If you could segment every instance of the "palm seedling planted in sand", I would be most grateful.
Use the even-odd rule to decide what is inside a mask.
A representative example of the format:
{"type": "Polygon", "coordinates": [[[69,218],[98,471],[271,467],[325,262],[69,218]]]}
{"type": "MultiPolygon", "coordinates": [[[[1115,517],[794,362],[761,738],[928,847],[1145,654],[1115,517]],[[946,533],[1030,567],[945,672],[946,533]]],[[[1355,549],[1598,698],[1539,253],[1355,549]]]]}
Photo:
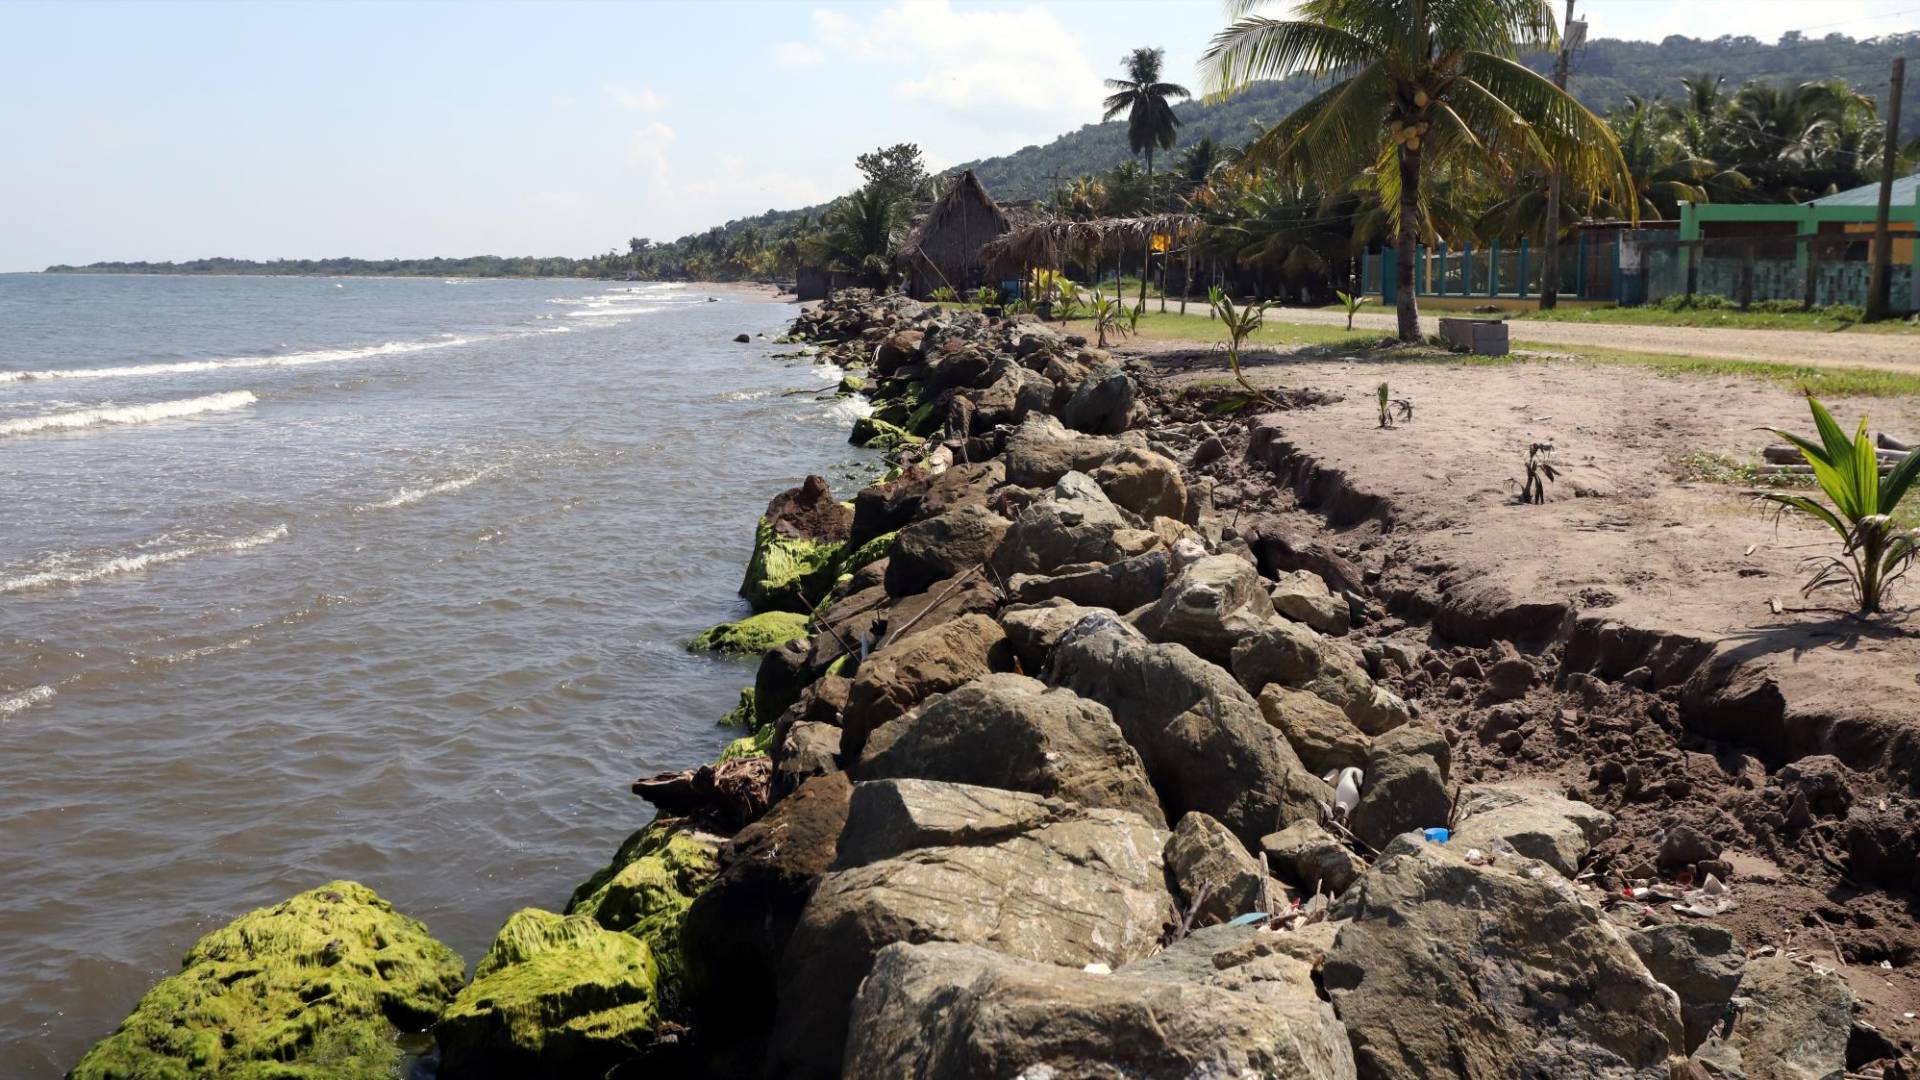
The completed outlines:
{"type": "Polygon", "coordinates": [[[1094,291],[1089,310],[1096,330],[1098,346],[1104,348],[1108,345],[1108,334],[1120,336],[1129,332],[1127,328],[1127,316],[1124,303],[1120,300],[1106,297],[1100,290],[1094,291]]]}
{"type": "Polygon", "coordinates": [[[1263,323],[1265,306],[1255,303],[1237,307],[1218,286],[1209,289],[1209,300],[1214,313],[1220,320],[1229,337],[1225,344],[1229,365],[1235,378],[1249,393],[1260,396],[1260,392],[1244,376],[1241,366],[1241,354],[1247,342],[1259,329],[1263,323]]]}
{"type": "Polygon", "coordinates": [[[1776,428],[1776,434],[1801,450],[1831,508],[1804,495],[1768,492],[1759,498],[1823,523],[1838,533],[1843,547],[1840,555],[1815,556],[1807,561],[1820,568],[1802,589],[1804,594],[1845,581],[1850,585],[1860,615],[1880,613],[1888,587],[1912,567],[1920,541],[1920,530],[1897,528],[1892,515],[1920,472],[1920,451],[1909,452],[1882,478],[1876,447],[1867,434],[1867,419],[1863,416],[1855,436],[1850,439],[1818,399],[1808,398],[1820,439],[1818,443],[1776,428]]]}
{"type": "Polygon", "coordinates": [[[1519,501],[1523,504],[1544,504],[1546,495],[1545,483],[1557,480],[1557,473],[1551,461],[1553,450],[1552,443],[1529,443],[1524,464],[1526,476],[1522,483],[1519,501]]]}

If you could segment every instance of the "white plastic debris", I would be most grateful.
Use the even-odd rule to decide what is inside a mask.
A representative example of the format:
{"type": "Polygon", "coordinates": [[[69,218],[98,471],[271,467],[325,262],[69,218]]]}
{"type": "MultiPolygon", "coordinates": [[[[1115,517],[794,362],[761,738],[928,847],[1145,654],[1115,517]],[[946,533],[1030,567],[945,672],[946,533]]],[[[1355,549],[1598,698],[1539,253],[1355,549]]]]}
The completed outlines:
{"type": "Polygon", "coordinates": [[[1113,972],[1108,964],[1101,962],[1093,962],[1086,965],[1083,969],[1085,973],[1097,975],[1109,975],[1113,972]]]}
{"type": "Polygon", "coordinates": [[[1333,809],[1336,817],[1345,818],[1357,806],[1364,777],[1362,770],[1356,767],[1346,767],[1338,770],[1337,774],[1329,773],[1328,780],[1334,787],[1333,809]]]}

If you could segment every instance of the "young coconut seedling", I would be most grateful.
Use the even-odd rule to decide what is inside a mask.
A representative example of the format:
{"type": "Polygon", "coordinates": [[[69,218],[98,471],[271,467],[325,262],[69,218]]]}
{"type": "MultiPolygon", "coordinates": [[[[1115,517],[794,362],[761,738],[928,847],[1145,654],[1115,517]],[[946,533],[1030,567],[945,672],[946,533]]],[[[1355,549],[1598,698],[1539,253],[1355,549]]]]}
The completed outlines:
{"type": "Polygon", "coordinates": [[[1379,428],[1390,428],[1395,426],[1395,413],[1401,420],[1410,421],[1413,413],[1413,405],[1409,399],[1398,399],[1390,398],[1389,384],[1383,381],[1377,388],[1378,412],[1379,428]]]}
{"type": "Polygon", "coordinates": [[[1094,291],[1090,307],[1090,313],[1096,330],[1098,346],[1104,348],[1108,345],[1108,334],[1119,336],[1127,334],[1125,306],[1122,301],[1107,297],[1099,290],[1094,291]]]}
{"type": "Polygon", "coordinates": [[[1364,301],[1363,297],[1356,292],[1352,293],[1336,290],[1336,294],[1345,309],[1347,319],[1346,324],[1346,331],[1352,331],[1354,319],[1364,301]]]}
{"type": "Polygon", "coordinates": [[[1774,433],[1800,450],[1831,508],[1808,496],[1781,492],[1761,493],[1759,499],[1779,505],[1778,513],[1794,512],[1824,523],[1838,534],[1843,548],[1839,555],[1814,556],[1805,561],[1819,568],[1802,590],[1803,595],[1844,582],[1849,585],[1860,616],[1881,613],[1890,586],[1911,569],[1920,545],[1920,530],[1898,528],[1892,517],[1920,473],[1920,451],[1910,451],[1882,478],[1875,444],[1867,435],[1867,417],[1862,417],[1856,435],[1850,439],[1818,399],[1807,397],[1820,439],[1818,443],[1776,428],[1774,433]]]}
{"type": "Polygon", "coordinates": [[[1054,280],[1055,291],[1054,311],[1062,322],[1070,321],[1077,313],[1081,303],[1081,299],[1077,287],[1062,274],[1054,280]]]}
{"type": "Polygon", "coordinates": [[[1557,474],[1551,461],[1553,447],[1551,443],[1529,443],[1524,464],[1526,476],[1522,483],[1519,500],[1522,504],[1543,505],[1546,498],[1545,483],[1557,480],[1557,474]]]}
{"type": "Polygon", "coordinates": [[[1263,322],[1265,306],[1255,303],[1237,307],[1219,286],[1209,289],[1209,299],[1213,312],[1220,320],[1228,336],[1225,345],[1230,368],[1235,378],[1249,393],[1263,397],[1244,375],[1241,366],[1241,355],[1247,342],[1260,328],[1263,322]]]}

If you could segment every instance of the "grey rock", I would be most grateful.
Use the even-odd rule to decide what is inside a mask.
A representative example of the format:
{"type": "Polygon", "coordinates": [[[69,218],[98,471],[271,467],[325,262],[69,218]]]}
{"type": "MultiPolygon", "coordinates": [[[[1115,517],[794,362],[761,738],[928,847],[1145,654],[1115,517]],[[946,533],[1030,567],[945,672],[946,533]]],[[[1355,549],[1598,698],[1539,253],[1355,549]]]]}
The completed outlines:
{"type": "Polygon", "coordinates": [[[898,597],[919,594],[933,584],[984,563],[1006,535],[1011,525],[1007,520],[980,505],[965,505],[901,528],[891,548],[885,578],[888,595],[898,597]]]}
{"type": "Polygon", "coordinates": [[[1854,996],[1844,978],[1834,972],[1821,972],[1779,955],[1748,961],[1733,1002],[1737,1011],[1727,1044],[1738,1053],[1748,1080],[1839,1080],[1844,1075],[1854,996]]]}
{"type": "Polygon", "coordinates": [[[1658,857],[1658,865],[1664,870],[1690,866],[1702,860],[1716,859],[1720,853],[1720,843],[1690,825],[1678,824],[1667,830],[1661,841],[1658,857]]]}
{"type": "Polygon", "coordinates": [[[1492,848],[1501,843],[1522,855],[1545,863],[1571,879],[1592,847],[1612,834],[1613,817],[1583,802],[1573,801],[1543,786],[1518,783],[1471,786],[1462,793],[1458,824],[1451,842],[1469,847],[1492,848]]]}
{"type": "Polygon", "coordinates": [[[976,785],[1055,797],[1082,805],[1132,811],[1159,828],[1166,822],[1137,753],[1126,741],[1105,706],[1019,674],[988,674],[929,700],[902,719],[879,728],[869,740],[853,773],[858,780],[914,778],[976,785]]]}
{"type": "Polygon", "coordinates": [[[1116,967],[1153,949],[1172,901],[1165,884],[1162,852],[1167,835],[1129,812],[1089,808],[1023,793],[928,781],[890,780],[856,784],[835,869],[820,879],[789,942],[778,976],[779,1007],[768,1065],[778,1075],[830,1075],[840,1070],[852,1000],[879,950],[896,942],[943,941],[978,945],[1016,959],[1079,966],[1097,962],[1116,967]]]}
{"type": "Polygon", "coordinates": [[[1232,556],[1216,555],[1199,559],[1182,569],[1153,607],[1138,619],[1139,628],[1151,641],[1182,644],[1202,658],[1221,665],[1229,664],[1236,642],[1274,617],[1273,604],[1257,571],[1250,563],[1232,556]]]}
{"type": "Polygon", "coordinates": [[[1069,431],[1051,416],[1030,416],[1008,434],[1005,450],[1005,479],[1010,484],[1032,488],[1049,487],[1069,471],[1087,471],[1095,468],[1115,452],[1119,445],[1115,440],[1081,435],[1069,431]]]}
{"type": "Polygon", "coordinates": [[[1625,937],[1656,979],[1676,992],[1680,1000],[1687,1052],[1691,1052],[1719,1029],[1731,1015],[1733,997],[1741,981],[1746,964],[1745,955],[1732,934],[1722,927],[1706,922],[1688,921],[1628,931],[1625,937]]]}
{"type": "Polygon", "coordinates": [[[1198,809],[1218,819],[1247,845],[1278,826],[1316,815],[1332,794],[1324,783],[1304,769],[1286,740],[1261,717],[1257,704],[1221,669],[1202,660],[1181,645],[1154,644],[1095,615],[1064,633],[1056,646],[1049,681],[1106,705],[1141,758],[1170,817],[1198,809]]]}
{"type": "Polygon", "coordinates": [[[1127,549],[1116,534],[1130,528],[1120,512],[1092,480],[1081,472],[1068,472],[1057,481],[1051,494],[1023,510],[992,552],[991,565],[1003,580],[1018,574],[1050,574],[1069,564],[1108,563],[1141,552],[1127,549]]]}
{"type": "Polygon", "coordinates": [[[1146,519],[1158,516],[1184,521],[1188,506],[1187,490],[1178,464],[1165,456],[1148,450],[1128,447],[1121,449],[1093,471],[1092,476],[1114,503],[1146,519]]]}
{"type": "Polygon", "coordinates": [[[1369,735],[1378,735],[1402,725],[1412,717],[1406,702],[1376,684],[1347,646],[1327,638],[1302,623],[1276,618],[1267,620],[1241,636],[1233,643],[1230,660],[1235,677],[1248,689],[1257,692],[1271,683],[1306,690],[1340,707],[1357,727],[1369,735]]]}
{"type": "Polygon", "coordinates": [[[1350,608],[1344,597],[1331,592],[1322,578],[1310,571],[1301,570],[1282,573],[1270,593],[1276,611],[1285,617],[1304,623],[1323,634],[1339,636],[1349,632],[1351,619],[1350,608]]]}
{"type": "Polygon", "coordinates": [[[1011,657],[1002,628],[991,617],[977,613],[917,631],[874,652],[857,670],[842,717],[842,762],[858,761],[870,732],[904,715],[927,697],[954,689],[992,671],[1009,669],[1011,657]]]}
{"type": "Polygon", "coordinates": [[[1098,368],[1082,382],[1058,411],[1059,418],[1069,428],[1093,435],[1115,435],[1126,431],[1136,419],[1138,391],[1133,379],[1116,364],[1098,368]]]}
{"type": "Polygon", "coordinates": [[[1435,729],[1408,725],[1375,739],[1369,751],[1360,803],[1353,811],[1349,827],[1362,842],[1377,850],[1404,832],[1447,825],[1452,801],[1446,786],[1446,769],[1440,757],[1446,750],[1445,738],[1435,729]]]}
{"type": "Polygon", "coordinates": [[[1418,1076],[1546,1077],[1666,1080],[1668,1055],[1680,1051],[1683,1039],[1677,1001],[1652,975],[1596,907],[1567,882],[1543,867],[1513,859],[1490,866],[1469,866],[1458,844],[1397,844],[1333,906],[1333,917],[1347,919],[1323,965],[1323,981],[1352,1040],[1359,1076],[1371,1080],[1418,1076]]]}
{"type": "Polygon", "coordinates": [[[1204,926],[1225,922],[1249,912],[1259,911],[1265,877],[1258,862],[1232,832],[1211,816],[1197,811],[1183,814],[1166,848],[1165,861],[1185,910],[1192,912],[1191,925],[1204,926]]]}
{"type": "Polygon", "coordinates": [[[1357,878],[1363,867],[1358,857],[1317,823],[1312,821],[1298,821],[1284,829],[1262,838],[1261,846],[1269,858],[1269,866],[1309,895],[1318,892],[1334,895],[1344,892],[1357,878]]]}
{"type": "Polygon", "coordinates": [[[1000,619],[1015,656],[1024,672],[1044,672],[1056,643],[1064,632],[1085,617],[1102,609],[1076,604],[1055,598],[1035,603],[1011,606],[1001,612],[1000,619]]]}
{"type": "Polygon", "coordinates": [[[1294,689],[1278,684],[1271,684],[1259,693],[1258,705],[1265,720],[1282,733],[1310,773],[1320,774],[1346,767],[1364,767],[1371,742],[1371,738],[1352,724],[1342,709],[1307,691],[1294,689]]]}
{"type": "Polygon", "coordinates": [[[1169,576],[1169,554],[1163,550],[1152,551],[1108,564],[1097,564],[1088,569],[1060,572],[1053,575],[1016,575],[1007,582],[1014,600],[1023,603],[1034,603],[1060,598],[1074,604],[1128,611],[1151,602],[1163,593],[1169,576]]]}

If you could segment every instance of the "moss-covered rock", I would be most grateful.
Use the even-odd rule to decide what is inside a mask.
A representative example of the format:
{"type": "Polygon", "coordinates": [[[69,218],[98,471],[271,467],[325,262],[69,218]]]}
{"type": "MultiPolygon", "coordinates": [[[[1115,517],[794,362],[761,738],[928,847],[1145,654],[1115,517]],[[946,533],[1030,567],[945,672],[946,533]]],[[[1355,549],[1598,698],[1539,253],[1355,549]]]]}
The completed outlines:
{"type": "Polygon", "coordinates": [[[598,886],[584,894],[578,889],[569,903],[567,914],[589,914],[606,929],[629,933],[648,942],[660,971],[660,997],[670,1003],[677,998],[681,968],[679,934],[688,907],[716,873],[716,844],[669,822],[657,822],[629,837],[608,867],[595,876],[598,886]]]}
{"type": "Polygon", "coordinates": [[[910,431],[881,418],[877,414],[857,419],[853,424],[849,439],[851,444],[865,448],[886,451],[918,442],[918,438],[910,431]]]}
{"type": "Polygon", "coordinates": [[[780,534],[764,516],[756,529],[753,552],[740,591],[756,612],[781,611],[804,612],[834,583],[838,562],[846,546],[846,541],[825,541],[780,534]]]}
{"type": "Polygon", "coordinates": [[[351,881],[336,881],[243,916],[199,940],[184,958],[182,970],[152,988],[117,1030],[94,1047],[69,1074],[77,1080],[391,1080],[399,1062],[394,1029],[423,1030],[460,989],[465,969],[461,958],[367,887],[351,881]]]}
{"type": "Polygon", "coordinates": [[[789,641],[808,636],[808,615],[786,611],[769,611],[715,626],[692,639],[687,646],[692,651],[712,651],[756,657],[789,641]]]}
{"type": "Polygon", "coordinates": [[[734,726],[752,729],[756,723],[756,693],[753,687],[741,689],[739,699],[735,707],[722,716],[718,722],[719,726],[734,726]]]}
{"type": "Polygon", "coordinates": [[[842,396],[847,396],[863,392],[867,386],[867,380],[858,375],[846,374],[839,382],[837,393],[842,396]]]}
{"type": "Polygon", "coordinates": [[[565,916],[529,907],[511,915],[476,969],[475,978],[444,1012],[433,1030],[442,1054],[442,1074],[464,1078],[598,1076],[637,1053],[649,1043],[660,1015],[659,972],[652,948],[639,936],[609,930],[587,913],[565,916]]]}
{"type": "Polygon", "coordinates": [[[838,579],[889,554],[894,540],[898,534],[898,530],[875,537],[844,554],[838,568],[838,579]]]}
{"type": "Polygon", "coordinates": [[[769,755],[776,730],[775,725],[770,723],[760,727],[751,734],[734,740],[723,748],[716,760],[715,764],[738,759],[769,755]]]}

